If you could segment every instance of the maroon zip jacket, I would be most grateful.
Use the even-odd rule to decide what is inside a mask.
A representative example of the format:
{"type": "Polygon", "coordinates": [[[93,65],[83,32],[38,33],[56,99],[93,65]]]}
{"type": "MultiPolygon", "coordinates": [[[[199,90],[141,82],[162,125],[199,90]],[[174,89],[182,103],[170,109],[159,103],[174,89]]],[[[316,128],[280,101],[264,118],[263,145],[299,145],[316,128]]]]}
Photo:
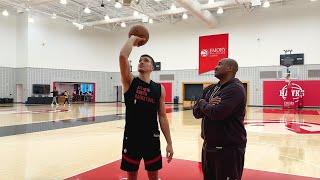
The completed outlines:
{"type": "Polygon", "coordinates": [[[208,102],[211,95],[214,92],[215,86],[218,90],[219,83],[216,85],[212,85],[204,89],[201,99],[205,100],[197,101],[193,109],[193,114],[196,119],[202,118],[201,131],[201,137],[203,138],[207,148],[224,147],[233,147],[246,148],[247,137],[246,131],[244,127],[244,121],[246,105],[246,95],[245,90],[243,84],[236,78],[234,78],[222,85],[219,90],[215,92],[213,97],[217,96],[221,98],[221,102],[217,105],[209,104],[208,102]]]}

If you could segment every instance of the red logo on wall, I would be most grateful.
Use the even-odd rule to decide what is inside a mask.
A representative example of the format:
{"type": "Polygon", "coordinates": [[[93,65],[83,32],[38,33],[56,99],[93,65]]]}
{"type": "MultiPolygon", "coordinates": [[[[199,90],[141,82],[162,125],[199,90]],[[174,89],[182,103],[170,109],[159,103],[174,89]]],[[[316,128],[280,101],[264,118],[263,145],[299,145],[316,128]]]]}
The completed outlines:
{"type": "MultiPolygon", "coordinates": [[[[303,98],[304,94],[304,89],[303,91],[302,87],[295,83],[291,83],[291,86],[289,92],[291,91],[291,93],[293,101],[298,102],[301,95],[303,98]]],[[[288,93],[288,85],[285,85],[279,92],[279,96],[281,96],[283,100],[286,100],[288,93]]]]}
{"type": "Polygon", "coordinates": [[[203,36],[199,37],[199,74],[200,74],[213,70],[221,59],[229,57],[228,56],[228,34],[221,34],[217,35],[203,36]]]}

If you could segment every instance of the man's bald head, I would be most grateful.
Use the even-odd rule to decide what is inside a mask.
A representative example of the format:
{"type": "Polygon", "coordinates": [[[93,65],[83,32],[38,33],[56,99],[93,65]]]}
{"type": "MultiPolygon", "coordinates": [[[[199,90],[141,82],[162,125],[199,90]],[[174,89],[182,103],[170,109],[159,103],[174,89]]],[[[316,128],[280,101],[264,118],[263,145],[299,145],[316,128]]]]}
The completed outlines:
{"type": "Polygon", "coordinates": [[[215,77],[219,78],[217,79],[222,79],[229,76],[235,76],[238,70],[238,62],[237,64],[236,60],[229,58],[223,58],[225,59],[221,59],[215,69],[215,77]]]}
{"type": "Polygon", "coordinates": [[[227,64],[227,66],[231,67],[234,74],[235,75],[237,73],[238,69],[238,62],[237,64],[236,60],[229,58],[225,58],[222,60],[225,60],[227,64]]]}

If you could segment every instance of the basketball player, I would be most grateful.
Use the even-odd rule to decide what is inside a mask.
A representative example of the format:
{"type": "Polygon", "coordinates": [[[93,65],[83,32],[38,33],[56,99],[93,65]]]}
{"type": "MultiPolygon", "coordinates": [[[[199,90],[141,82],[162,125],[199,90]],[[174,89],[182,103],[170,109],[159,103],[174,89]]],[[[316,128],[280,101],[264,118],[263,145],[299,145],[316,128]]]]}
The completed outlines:
{"type": "Polygon", "coordinates": [[[244,86],[235,76],[238,69],[238,65],[236,61],[232,59],[227,58],[221,60],[215,69],[215,77],[220,80],[217,85],[211,85],[204,90],[202,95],[195,105],[193,111],[195,118],[202,118],[201,135],[204,140],[202,151],[202,168],[204,176],[204,180],[241,180],[244,163],[244,156],[247,139],[246,138],[246,131],[244,127],[244,120],[246,104],[246,96],[244,86]]]}
{"type": "Polygon", "coordinates": [[[157,120],[157,116],[159,116],[159,124],[167,142],[166,153],[168,163],[172,160],[173,152],[172,144],[168,122],[166,114],[164,101],[165,97],[165,90],[163,86],[150,80],[150,75],[154,68],[155,63],[152,57],[148,55],[142,55],[140,58],[138,68],[139,76],[135,77],[131,74],[128,58],[134,46],[140,46],[138,45],[146,39],[131,35],[121,50],[119,60],[122,84],[123,85],[126,109],[126,121],[123,141],[122,156],[121,169],[127,172],[129,180],[137,180],[137,173],[141,159],[144,159],[145,168],[148,173],[149,180],[158,180],[158,170],[162,168],[162,160],[160,146],[160,133],[157,120]]]}

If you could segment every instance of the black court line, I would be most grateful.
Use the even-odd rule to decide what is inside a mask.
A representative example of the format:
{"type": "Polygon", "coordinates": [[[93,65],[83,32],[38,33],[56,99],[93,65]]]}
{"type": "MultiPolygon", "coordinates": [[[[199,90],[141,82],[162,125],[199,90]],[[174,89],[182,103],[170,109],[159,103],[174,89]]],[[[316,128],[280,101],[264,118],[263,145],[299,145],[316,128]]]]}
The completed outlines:
{"type": "MultiPolygon", "coordinates": [[[[87,117],[75,119],[71,119],[52,121],[40,122],[38,123],[24,124],[0,127],[0,137],[2,137],[16,135],[45,131],[50,130],[60,129],[74,127],[99,123],[107,122],[124,119],[125,118],[124,114],[112,114],[110,115],[97,116],[91,117],[87,117]]],[[[183,110],[182,109],[178,107],[174,107],[173,109],[172,107],[172,112],[177,112],[181,110],[183,110]]]]}
{"type": "Polygon", "coordinates": [[[88,117],[76,119],[70,119],[53,121],[41,122],[37,123],[25,124],[9,126],[0,127],[0,137],[15,135],[44,131],[51,130],[66,128],[74,127],[78,126],[94,124],[99,123],[112,121],[124,119],[124,115],[116,115],[112,114],[112,115],[97,116],[93,117],[88,117]]]}

